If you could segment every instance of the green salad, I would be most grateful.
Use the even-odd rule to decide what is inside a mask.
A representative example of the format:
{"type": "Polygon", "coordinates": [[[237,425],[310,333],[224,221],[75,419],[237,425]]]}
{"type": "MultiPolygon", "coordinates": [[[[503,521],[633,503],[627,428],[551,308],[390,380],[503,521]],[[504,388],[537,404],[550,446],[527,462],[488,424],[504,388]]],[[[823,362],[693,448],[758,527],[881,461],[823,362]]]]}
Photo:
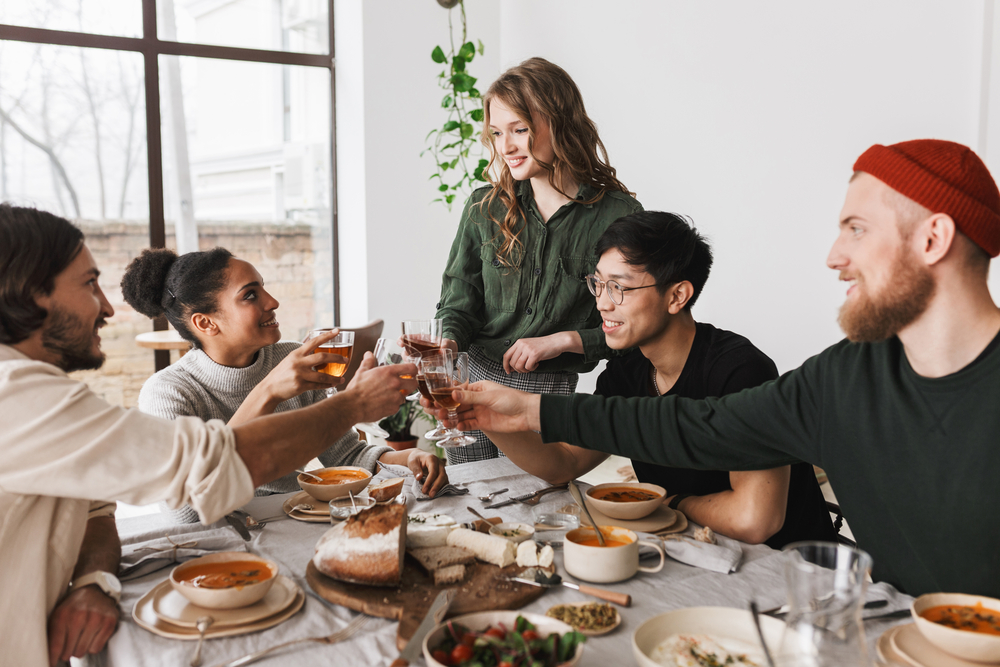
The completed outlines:
{"type": "Polygon", "coordinates": [[[472,631],[457,623],[448,621],[444,638],[432,651],[432,657],[442,664],[451,667],[556,667],[570,661],[586,638],[583,634],[573,631],[561,635],[555,633],[543,638],[528,620],[519,615],[513,628],[508,629],[502,624],[491,626],[481,631],[472,631]]]}

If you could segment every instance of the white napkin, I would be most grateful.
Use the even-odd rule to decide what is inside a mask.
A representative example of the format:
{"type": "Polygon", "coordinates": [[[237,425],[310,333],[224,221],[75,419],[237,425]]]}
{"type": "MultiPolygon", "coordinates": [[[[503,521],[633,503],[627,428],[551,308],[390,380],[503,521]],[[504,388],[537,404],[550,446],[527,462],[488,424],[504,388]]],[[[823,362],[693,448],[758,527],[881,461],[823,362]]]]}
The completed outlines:
{"type": "Polygon", "coordinates": [[[168,536],[136,544],[122,546],[122,556],[118,576],[120,580],[135,579],[169,566],[213,552],[236,551],[247,552],[246,542],[233,531],[213,529],[204,531],[168,536]]]}
{"type": "Polygon", "coordinates": [[[668,556],[680,562],[712,571],[726,574],[736,571],[743,558],[742,548],[739,541],[715,533],[716,545],[694,540],[693,533],[701,527],[692,522],[684,532],[660,536],[664,550],[668,556]]]}

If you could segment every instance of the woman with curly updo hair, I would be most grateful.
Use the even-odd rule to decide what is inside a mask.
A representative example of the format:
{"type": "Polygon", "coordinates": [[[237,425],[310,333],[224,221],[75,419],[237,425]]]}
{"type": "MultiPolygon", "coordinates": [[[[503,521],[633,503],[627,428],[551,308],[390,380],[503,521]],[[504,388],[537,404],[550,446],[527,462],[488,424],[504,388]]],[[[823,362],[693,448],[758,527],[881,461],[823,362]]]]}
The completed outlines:
{"type": "MultiPolygon", "coordinates": [[[[575,83],[563,69],[541,58],[532,58],[502,73],[485,94],[483,142],[490,150],[490,163],[483,175],[491,184],[474,192],[466,204],[444,273],[441,297],[436,317],[444,320],[444,334],[457,350],[469,350],[471,380],[488,380],[534,392],[573,393],[580,373],[594,369],[598,360],[612,354],[604,341],[601,319],[584,279],[598,264],[594,245],[613,220],[642,209],[608,163],[607,153],[575,83]]],[[[450,463],[498,457],[498,449],[479,431],[475,445],[447,450],[450,463]]]]}
{"type": "MultiPolygon", "coordinates": [[[[163,315],[193,349],[174,364],[152,376],[141,389],[138,406],[141,411],[170,419],[186,416],[220,420],[235,426],[261,415],[304,407],[325,399],[324,390],[342,381],[314,370],[317,366],[343,360],[337,355],[318,353],[314,349],[333,335],[311,339],[307,344],[281,340],[276,311],[280,303],[264,289],[264,280],[250,263],[239,259],[221,247],[208,251],[188,253],[179,257],[169,249],[146,250],[128,266],[121,284],[124,301],[150,319],[163,315]]],[[[433,495],[448,480],[439,458],[417,449],[402,452],[361,442],[355,429],[345,433],[330,433],[330,447],[318,457],[325,466],[353,465],[375,471],[377,461],[408,466],[423,483],[423,492],[433,495]]],[[[298,491],[295,472],[256,489],[258,495],[298,491]]],[[[199,520],[193,509],[165,510],[178,522],[187,523],[199,520]]]]}

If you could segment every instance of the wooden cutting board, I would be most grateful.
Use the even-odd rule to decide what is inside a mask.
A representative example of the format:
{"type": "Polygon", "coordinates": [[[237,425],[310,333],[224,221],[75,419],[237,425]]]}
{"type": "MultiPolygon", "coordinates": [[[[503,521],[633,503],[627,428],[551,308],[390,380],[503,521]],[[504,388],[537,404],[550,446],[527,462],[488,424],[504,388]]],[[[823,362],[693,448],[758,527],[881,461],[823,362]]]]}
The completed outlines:
{"type": "Polygon", "coordinates": [[[402,584],[397,588],[358,585],[335,580],[319,572],[311,560],[307,566],[306,579],[313,590],[326,600],[372,616],[399,620],[396,645],[402,650],[419,625],[428,610],[441,590],[458,587],[459,591],[449,609],[447,617],[480,611],[517,609],[539,598],[546,589],[508,581],[504,578],[520,574],[525,568],[514,565],[502,569],[497,566],[477,561],[466,566],[466,578],[459,584],[435,586],[431,577],[408,554],[403,571],[402,584]]]}

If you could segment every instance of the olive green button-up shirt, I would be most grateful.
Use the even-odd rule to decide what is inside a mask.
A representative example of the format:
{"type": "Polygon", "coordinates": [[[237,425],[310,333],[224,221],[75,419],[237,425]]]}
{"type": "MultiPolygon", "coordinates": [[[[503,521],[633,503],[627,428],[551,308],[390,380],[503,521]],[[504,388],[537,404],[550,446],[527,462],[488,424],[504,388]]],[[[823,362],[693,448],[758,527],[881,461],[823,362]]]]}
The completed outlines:
{"type": "MultiPolygon", "coordinates": [[[[597,193],[590,185],[581,185],[576,201],[565,204],[544,223],[535,202],[530,182],[521,182],[517,195],[525,215],[519,236],[523,246],[514,267],[504,266],[497,257],[503,238],[498,227],[478,207],[489,191],[489,186],[476,190],[467,202],[444,272],[441,296],[436,317],[444,320],[444,336],[455,340],[461,351],[473,344],[481,346],[490,358],[499,361],[517,339],[540,337],[563,331],[578,330],[583,342],[584,354],[567,353],[540,363],[536,371],[586,372],[595,368],[597,361],[610,355],[593,295],[589,291],[583,278],[597,268],[596,241],[614,220],[643,208],[635,199],[621,192],[608,192],[596,204],[582,204],[597,193]]],[[[503,220],[506,210],[499,200],[491,208],[494,219],[503,220]]]]}

